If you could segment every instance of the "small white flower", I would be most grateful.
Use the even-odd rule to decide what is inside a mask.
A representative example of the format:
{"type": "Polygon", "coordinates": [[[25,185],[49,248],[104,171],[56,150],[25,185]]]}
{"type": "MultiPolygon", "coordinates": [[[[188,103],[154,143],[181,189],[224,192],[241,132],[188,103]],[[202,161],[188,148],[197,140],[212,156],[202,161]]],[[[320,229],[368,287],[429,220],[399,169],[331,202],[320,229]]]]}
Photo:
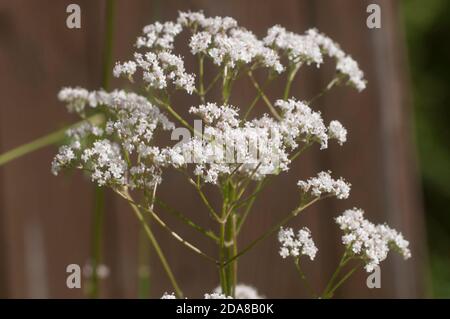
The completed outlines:
{"type": "Polygon", "coordinates": [[[301,228],[298,232],[296,237],[292,228],[281,228],[278,234],[278,239],[281,245],[279,253],[282,258],[287,258],[288,256],[297,257],[304,255],[308,256],[310,260],[314,260],[318,250],[314,242],[311,237],[311,233],[309,229],[305,227],[301,228]]]}
{"type": "MultiPolygon", "coordinates": [[[[258,291],[253,287],[245,284],[240,283],[236,285],[235,290],[235,299],[263,299],[265,298],[260,295],[259,295],[258,291]]],[[[222,290],[220,286],[214,290],[214,293],[218,293],[221,294],[222,290]]]]}
{"type": "Polygon", "coordinates": [[[323,195],[330,195],[334,196],[339,199],[345,199],[349,197],[350,193],[351,184],[347,183],[343,178],[336,180],[331,177],[330,172],[321,172],[315,177],[311,178],[306,181],[299,181],[298,185],[304,193],[311,193],[314,197],[319,197],[323,195]]]}
{"type": "Polygon", "coordinates": [[[128,78],[136,72],[136,68],[142,70],[142,78],[148,86],[159,90],[164,89],[171,83],[176,87],[185,90],[187,93],[192,94],[194,87],[195,78],[193,74],[189,74],[185,71],[184,60],[179,56],[175,55],[169,51],[162,51],[157,53],[151,52],[147,52],[146,54],[136,53],[134,55],[134,60],[123,63],[117,63],[114,69],[114,76],[119,77],[125,74],[128,78]]]}
{"type": "Polygon", "coordinates": [[[168,293],[166,291],[160,299],[177,299],[174,293],[168,293]]]}
{"type": "Polygon", "coordinates": [[[101,140],[93,143],[93,146],[84,150],[81,156],[81,159],[85,166],[85,167],[90,173],[92,181],[95,181],[100,186],[107,184],[113,184],[126,185],[126,178],[125,174],[126,170],[126,164],[121,155],[119,146],[116,144],[108,140],[101,140]]]}
{"type": "Polygon", "coordinates": [[[358,64],[352,57],[348,56],[338,60],[336,68],[337,70],[348,77],[350,83],[354,85],[358,91],[363,91],[366,87],[366,83],[364,79],[364,74],[359,68],[358,64]]]}
{"type": "Polygon", "coordinates": [[[347,140],[347,131],[342,125],[339,121],[334,120],[330,122],[328,129],[328,135],[330,139],[335,139],[337,140],[339,145],[343,145],[347,140]]]}
{"type": "Polygon", "coordinates": [[[280,55],[286,54],[291,64],[296,65],[309,64],[314,63],[318,68],[323,62],[324,55],[328,55],[336,60],[336,70],[347,78],[349,83],[353,85],[358,91],[364,90],[366,86],[363,73],[360,69],[356,61],[340,49],[338,44],[325,35],[320,33],[315,29],[308,29],[305,34],[301,35],[286,31],[283,27],[276,25],[269,29],[267,35],[264,39],[265,44],[276,49],[280,55]]]}
{"type": "Polygon", "coordinates": [[[189,45],[191,49],[192,54],[205,53],[207,49],[211,43],[211,34],[207,32],[199,32],[195,34],[191,37],[191,39],[189,45]]]}
{"type": "Polygon", "coordinates": [[[298,148],[298,141],[308,142],[315,141],[321,144],[321,149],[326,149],[328,146],[328,138],[327,129],[319,112],[315,112],[306,104],[300,101],[293,99],[286,100],[277,100],[274,105],[281,110],[281,120],[278,124],[288,146],[293,149],[298,148]]]}
{"type": "Polygon", "coordinates": [[[113,75],[116,77],[120,77],[121,74],[124,74],[128,76],[128,77],[132,77],[136,71],[137,69],[137,64],[133,61],[129,61],[122,64],[118,63],[115,66],[113,70],[113,75]]]}
{"type": "Polygon", "coordinates": [[[204,299],[233,299],[232,297],[224,295],[225,294],[219,293],[214,292],[210,294],[206,293],[204,295],[204,299]]]}
{"type": "Polygon", "coordinates": [[[366,264],[365,268],[367,272],[372,272],[375,266],[379,265],[382,261],[386,259],[390,249],[396,250],[406,259],[411,258],[411,253],[408,247],[410,243],[404,239],[402,234],[386,225],[375,225],[364,218],[364,212],[360,209],[355,208],[346,211],[340,216],[336,218],[336,222],[344,232],[342,239],[343,244],[351,249],[354,254],[359,255],[365,260],[366,264]]]}
{"type": "Polygon", "coordinates": [[[62,168],[67,167],[75,158],[75,154],[72,148],[66,145],[62,145],[59,149],[52,162],[51,167],[51,172],[56,176],[62,168]]]}
{"type": "Polygon", "coordinates": [[[181,24],[171,22],[167,22],[163,24],[156,22],[156,23],[148,25],[143,28],[143,36],[138,37],[136,44],[136,48],[144,48],[155,50],[169,50],[173,49],[173,45],[175,38],[182,30],[181,24]]]}
{"type": "Polygon", "coordinates": [[[69,88],[67,87],[60,90],[58,94],[58,99],[63,102],[67,102],[66,106],[68,111],[71,112],[81,113],[84,109],[86,105],[89,98],[89,92],[85,89],[79,87],[73,88],[69,88]]]}

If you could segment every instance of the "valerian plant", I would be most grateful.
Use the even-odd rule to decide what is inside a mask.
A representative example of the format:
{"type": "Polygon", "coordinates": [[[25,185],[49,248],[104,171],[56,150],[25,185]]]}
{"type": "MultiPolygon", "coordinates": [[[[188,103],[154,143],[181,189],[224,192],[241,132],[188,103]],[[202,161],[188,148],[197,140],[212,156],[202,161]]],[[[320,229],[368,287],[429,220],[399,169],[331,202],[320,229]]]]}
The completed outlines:
{"type": "Polygon", "coordinates": [[[364,219],[362,210],[353,208],[335,219],[342,232],[343,256],[327,286],[322,293],[315,292],[302,269],[303,255],[313,261],[318,251],[310,231],[306,226],[297,232],[284,226],[314,203],[326,198],[347,199],[350,193],[350,184],[342,178],[334,179],[329,171],[320,172],[317,176],[298,183],[300,201],[295,208],[246,247],[239,249],[237,239],[256,198],[273,177],[287,171],[292,163],[308,148],[317,147],[324,151],[332,140],[341,145],[347,141],[347,131],[339,121],[333,119],[327,126],[320,112],[313,109],[312,102],[335,86],[348,85],[360,91],[365,89],[366,83],[356,61],[327,36],[312,28],[300,36],[277,25],[270,28],[263,39],[259,39],[250,31],[240,26],[230,17],[205,17],[202,12],[180,12],[176,22],[154,23],[145,27],[135,43],[136,51],[130,61],[116,63],[113,72],[114,76],[127,78],[140,94],[123,90],[105,91],[91,91],[81,88],[63,88],[57,97],[67,105],[67,110],[81,117],[83,123],[67,131],[67,141],[59,150],[52,163],[52,171],[56,176],[62,169],[77,168],[86,172],[94,183],[111,189],[128,202],[141,223],[173,286],[174,294],[165,293],[163,298],[183,297],[182,291],[145,217],[151,218],[185,246],[217,267],[220,286],[204,298],[259,298],[258,293],[251,287],[237,283],[237,260],[263,240],[278,232],[281,258],[291,258],[312,297],[331,298],[335,290],[360,266],[370,272],[386,258],[390,249],[396,250],[406,258],[410,256],[408,244],[401,234],[385,225],[375,225],[364,219]],[[205,229],[178,211],[174,214],[187,225],[217,245],[217,257],[208,255],[177,234],[166,224],[163,210],[174,213],[171,208],[158,197],[158,187],[163,181],[164,171],[170,168],[178,170],[198,193],[209,214],[202,217],[214,219],[218,227],[214,230],[205,229]],[[291,95],[291,86],[300,68],[305,65],[321,66],[326,58],[335,59],[336,73],[323,91],[310,101],[302,101],[291,95]],[[255,99],[246,109],[229,104],[233,85],[239,77],[248,77],[255,89],[255,99]],[[190,107],[189,112],[200,119],[203,125],[200,129],[181,116],[179,111],[186,106],[173,104],[171,98],[175,91],[198,96],[198,105],[190,107]],[[187,140],[168,146],[156,145],[154,137],[157,132],[171,132],[181,127],[191,133],[187,140]],[[175,54],[175,39],[181,32],[188,32],[190,53],[197,58],[196,65],[187,67],[182,56],[175,54]],[[267,86],[275,81],[285,81],[284,95],[274,100],[266,95],[267,86]],[[220,190],[222,201],[220,207],[214,207],[204,190],[208,184],[220,190]],[[259,117],[251,116],[256,104],[262,100],[268,112],[259,117]],[[205,69],[208,65],[216,76],[209,83],[205,83],[205,69]],[[254,75],[255,69],[265,74],[266,82],[262,85],[254,75]],[[221,90],[220,100],[212,100],[211,89],[221,90]],[[348,263],[355,263],[351,271],[342,276],[342,271],[348,263]],[[197,69],[198,73],[190,73],[188,69],[197,69]]]}

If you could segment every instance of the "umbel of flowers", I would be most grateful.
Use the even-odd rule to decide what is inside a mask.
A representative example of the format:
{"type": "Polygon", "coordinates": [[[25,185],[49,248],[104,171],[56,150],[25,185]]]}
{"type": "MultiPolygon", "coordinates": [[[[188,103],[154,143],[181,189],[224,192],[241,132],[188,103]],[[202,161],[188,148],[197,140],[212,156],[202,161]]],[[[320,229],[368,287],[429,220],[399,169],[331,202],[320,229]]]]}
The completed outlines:
{"type": "Polygon", "coordinates": [[[278,25],[269,28],[265,37],[261,40],[230,17],[205,17],[202,12],[180,12],[177,21],[151,24],[144,27],[142,35],[137,38],[132,59],[115,65],[114,76],[127,78],[139,94],[123,90],[105,91],[90,91],[79,87],[62,89],[58,96],[70,112],[82,117],[83,123],[67,131],[67,142],[61,146],[52,163],[52,171],[56,176],[62,169],[75,168],[83,170],[94,183],[111,189],[128,202],[141,223],[173,286],[174,294],[166,293],[163,298],[184,297],[159,244],[144,216],[148,216],[188,249],[211,262],[211,266],[217,268],[219,287],[205,298],[245,297],[255,298],[260,295],[251,287],[238,283],[237,265],[239,258],[263,240],[278,232],[281,258],[291,258],[313,297],[330,297],[348,276],[341,277],[340,271],[351,261],[370,272],[386,258],[389,250],[393,249],[410,258],[407,241],[396,231],[385,225],[375,225],[364,219],[362,209],[346,210],[336,221],[342,231],[343,257],[334,275],[322,293],[315,292],[308,283],[300,262],[302,255],[311,260],[319,253],[309,229],[305,227],[296,232],[285,225],[315,202],[330,197],[345,199],[349,197],[351,185],[342,178],[334,179],[329,171],[320,172],[317,176],[298,183],[300,201],[295,208],[246,247],[238,247],[238,237],[258,195],[276,176],[286,174],[291,164],[308,148],[316,147],[324,151],[332,141],[340,145],[347,141],[347,131],[339,121],[333,120],[327,123],[311,103],[335,86],[348,85],[360,91],[365,89],[366,83],[356,61],[327,36],[312,28],[301,35],[291,32],[278,25]],[[217,245],[217,254],[211,257],[175,233],[165,221],[170,206],[159,198],[158,189],[168,168],[177,169],[197,192],[208,214],[198,215],[198,219],[211,218],[218,224],[216,229],[205,229],[179,212],[176,216],[189,227],[217,245]],[[323,91],[310,101],[301,101],[291,93],[292,82],[303,65],[318,68],[330,58],[335,62],[335,74],[323,91]],[[241,77],[248,77],[255,89],[255,98],[249,106],[234,106],[229,104],[233,84],[241,77]],[[169,133],[180,128],[190,131],[191,137],[181,143],[165,146],[155,144],[155,132],[169,133]],[[187,66],[183,57],[175,53],[175,39],[182,31],[191,35],[187,45],[198,62],[187,66]],[[286,83],[283,95],[274,99],[265,94],[266,87],[256,80],[253,72],[258,69],[267,77],[266,85],[278,80],[286,83]],[[171,97],[176,90],[198,97],[198,105],[173,105],[171,97]],[[205,187],[216,187],[222,195],[222,206],[214,207],[204,191],[205,187]],[[198,130],[178,113],[187,106],[191,114],[202,121],[202,131],[198,130]],[[256,105],[267,110],[263,116],[255,117],[252,113],[256,105]],[[205,66],[217,76],[205,84],[205,66]],[[212,100],[210,92],[213,88],[222,92],[219,100],[212,100]]]}

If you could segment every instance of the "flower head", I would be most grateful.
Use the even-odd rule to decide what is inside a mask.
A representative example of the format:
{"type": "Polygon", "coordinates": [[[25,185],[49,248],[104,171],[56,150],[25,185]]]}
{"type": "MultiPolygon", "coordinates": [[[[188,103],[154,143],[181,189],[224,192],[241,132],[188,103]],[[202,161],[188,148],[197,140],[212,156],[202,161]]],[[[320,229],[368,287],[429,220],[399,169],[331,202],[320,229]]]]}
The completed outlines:
{"type": "Polygon", "coordinates": [[[174,293],[170,293],[170,294],[166,292],[165,292],[161,298],[159,299],[177,299],[174,293]]]}
{"type": "Polygon", "coordinates": [[[308,256],[313,261],[315,257],[318,250],[314,242],[311,237],[311,233],[309,229],[305,227],[301,228],[298,232],[296,236],[292,228],[281,228],[278,234],[278,239],[281,245],[279,253],[282,258],[287,258],[285,257],[291,256],[296,258],[302,255],[308,256]]]}
{"type": "Polygon", "coordinates": [[[360,209],[354,208],[345,211],[342,215],[336,218],[336,222],[344,233],[342,237],[342,242],[355,254],[361,256],[366,263],[365,268],[367,272],[372,272],[375,266],[379,265],[382,261],[386,259],[390,249],[396,250],[406,259],[411,258],[411,253],[408,247],[410,243],[404,239],[402,234],[384,224],[375,225],[364,218],[364,212],[360,209]]]}
{"type": "Polygon", "coordinates": [[[345,199],[349,197],[351,185],[342,178],[336,180],[331,177],[330,172],[319,172],[317,177],[313,177],[305,181],[299,181],[298,185],[303,192],[308,193],[315,197],[319,197],[325,195],[330,195],[334,196],[339,199],[345,199]]]}
{"type": "MultiPolygon", "coordinates": [[[[236,285],[235,290],[235,298],[238,299],[262,299],[265,297],[262,297],[254,287],[244,284],[240,283],[236,285]]],[[[222,290],[220,286],[213,291],[216,293],[222,294],[222,290]]]]}

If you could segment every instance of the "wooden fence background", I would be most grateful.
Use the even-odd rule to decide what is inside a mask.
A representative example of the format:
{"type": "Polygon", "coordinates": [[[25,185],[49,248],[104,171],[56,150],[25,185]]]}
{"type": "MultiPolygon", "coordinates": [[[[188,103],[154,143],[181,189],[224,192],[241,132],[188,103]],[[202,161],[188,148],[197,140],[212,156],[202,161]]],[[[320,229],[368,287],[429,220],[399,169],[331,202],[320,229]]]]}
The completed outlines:
{"type": "MultiPolygon", "coordinates": [[[[135,39],[144,25],[159,20],[175,19],[178,10],[204,10],[207,15],[230,15],[262,37],[269,25],[279,24],[299,33],[311,27],[316,27],[333,38],[360,63],[368,81],[368,87],[361,95],[349,88],[339,88],[316,103],[326,119],[339,119],[349,130],[349,141],[342,147],[332,146],[325,151],[312,150],[285,175],[278,177],[257,202],[240,240],[241,248],[295,206],[297,199],[296,181],[328,169],[352,182],[352,195],[347,201],[327,200],[310,209],[292,225],[306,224],[311,228],[320,250],[316,262],[306,262],[306,272],[310,273],[318,288],[323,287],[334,268],[340,255],[339,232],[332,219],[345,209],[357,206],[365,209],[369,218],[376,222],[384,221],[401,230],[411,242],[413,258],[406,262],[392,254],[382,266],[382,288],[369,290],[365,284],[366,274],[361,271],[340,290],[338,297],[424,297],[426,254],[420,194],[416,178],[416,159],[411,140],[408,82],[402,30],[396,1],[285,0],[281,1],[141,0],[132,1],[118,0],[116,9],[114,47],[114,60],[124,60],[131,56],[135,39]],[[376,2],[382,7],[382,29],[370,31],[366,26],[366,5],[376,2]]],[[[61,127],[73,120],[55,98],[60,87],[78,85],[93,89],[100,88],[104,21],[104,1],[69,1],[4,1],[0,1],[0,153],[61,127]],[[66,5],[77,2],[82,8],[82,29],[73,31],[65,27],[66,5]]],[[[73,263],[84,264],[89,260],[92,222],[93,185],[78,173],[54,178],[50,173],[50,163],[56,148],[50,147],[0,167],[0,297],[83,297],[82,290],[66,288],[66,265],[73,263]]],[[[104,235],[104,261],[111,273],[102,284],[102,297],[135,297],[137,293],[137,242],[139,225],[125,203],[108,193],[104,235]]],[[[276,239],[272,238],[259,246],[241,260],[238,281],[253,285],[265,296],[278,298],[305,296],[293,265],[278,257],[276,239]]],[[[198,297],[217,286],[216,270],[158,229],[157,234],[187,296],[198,297]]],[[[176,198],[176,207],[186,211],[197,220],[206,220],[207,212],[202,208],[194,190],[176,173],[167,173],[161,190],[163,199],[176,198]]],[[[308,69],[301,73],[292,94],[306,99],[320,91],[330,79],[332,69],[325,67],[319,71],[308,69]]],[[[152,258],[151,279],[152,296],[157,297],[171,288],[157,260],[152,258]]],[[[253,99],[251,91],[244,83],[236,88],[233,104],[239,105],[253,99]]],[[[174,228],[211,254],[213,246],[206,245],[184,227],[169,219],[174,228]]],[[[187,109],[192,101],[179,99],[176,104],[187,109]]]]}

